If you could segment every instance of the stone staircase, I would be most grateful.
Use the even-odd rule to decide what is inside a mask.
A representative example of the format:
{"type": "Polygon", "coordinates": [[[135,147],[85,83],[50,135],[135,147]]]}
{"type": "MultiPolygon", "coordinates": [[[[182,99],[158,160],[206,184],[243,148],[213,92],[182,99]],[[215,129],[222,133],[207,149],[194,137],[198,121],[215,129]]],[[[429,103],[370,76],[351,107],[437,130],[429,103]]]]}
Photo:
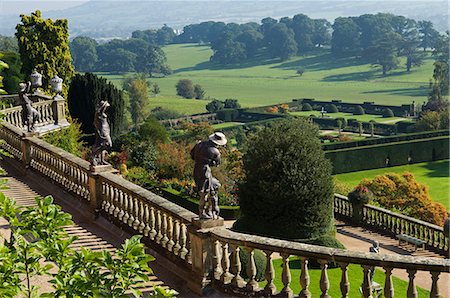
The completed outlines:
{"type": "MultiPolygon", "coordinates": [[[[131,236],[109,222],[101,218],[94,221],[87,206],[79,200],[68,193],[61,191],[57,186],[53,185],[46,180],[29,172],[25,176],[9,164],[1,161],[1,167],[8,172],[2,177],[7,180],[7,189],[0,190],[8,197],[14,198],[19,206],[31,206],[35,205],[35,197],[40,196],[45,196],[51,194],[54,198],[56,203],[63,207],[63,211],[70,213],[73,218],[74,224],[65,228],[70,236],[76,236],[78,239],[74,241],[71,247],[76,250],[83,248],[95,251],[107,250],[113,253],[118,246],[119,248],[122,242],[131,236]]],[[[195,295],[185,288],[183,281],[179,279],[162,265],[158,265],[158,260],[150,263],[153,273],[149,275],[149,281],[143,284],[139,287],[142,292],[146,296],[153,292],[155,286],[161,287],[167,289],[172,289],[178,292],[180,297],[191,297],[195,295]]],[[[38,284],[43,291],[51,291],[51,286],[45,278],[40,278],[34,282],[38,284]]],[[[0,218],[0,234],[7,238],[9,234],[6,219],[0,218]]],[[[158,259],[162,256],[156,256],[154,251],[148,252],[158,259]]]]}

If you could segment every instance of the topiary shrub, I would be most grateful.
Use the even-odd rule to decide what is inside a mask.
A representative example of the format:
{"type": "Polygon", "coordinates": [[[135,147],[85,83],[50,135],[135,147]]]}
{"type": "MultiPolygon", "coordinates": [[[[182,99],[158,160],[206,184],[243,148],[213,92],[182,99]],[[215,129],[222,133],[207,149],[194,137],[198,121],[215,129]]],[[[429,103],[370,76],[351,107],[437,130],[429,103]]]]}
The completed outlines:
{"type": "MultiPolygon", "coordinates": [[[[254,258],[256,269],[256,274],[255,278],[257,282],[266,280],[265,279],[264,275],[266,266],[267,263],[265,254],[260,250],[255,249],[254,252],[254,258]]],[[[249,256],[248,252],[245,248],[241,246],[239,256],[240,254],[241,268],[242,268],[240,274],[241,277],[245,279],[249,279],[249,277],[247,273],[247,266],[249,258],[249,256]]],[[[232,264],[232,254],[230,254],[230,264],[232,264]]]]}
{"type": "Polygon", "coordinates": [[[302,111],[312,111],[312,108],[310,104],[308,103],[304,103],[302,106],[302,111]]]}
{"type": "Polygon", "coordinates": [[[327,105],[326,110],[329,113],[337,113],[339,112],[337,106],[333,104],[329,104],[331,105],[327,105]]]}
{"type": "Polygon", "coordinates": [[[394,115],[393,111],[389,108],[385,108],[383,111],[382,115],[384,119],[385,118],[394,117],[394,115]]]}
{"type": "Polygon", "coordinates": [[[365,112],[364,108],[358,105],[359,106],[356,106],[353,112],[353,115],[364,115],[365,113],[365,112]]]}
{"type": "Polygon", "coordinates": [[[304,119],[290,119],[275,123],[269,128],[265,128],[250,137],[248,143],[247,151],[243,158],[243,166],[246,176],[244,180],[238,187],[241,216],[233,226],[234,230],[279,238],[302,241],[306,241],[332,235],[334,227],[333,210],[333,183],[331,175],[331,164],[325,157],[318,136],[319,132],[318,127],[304,119]]]}

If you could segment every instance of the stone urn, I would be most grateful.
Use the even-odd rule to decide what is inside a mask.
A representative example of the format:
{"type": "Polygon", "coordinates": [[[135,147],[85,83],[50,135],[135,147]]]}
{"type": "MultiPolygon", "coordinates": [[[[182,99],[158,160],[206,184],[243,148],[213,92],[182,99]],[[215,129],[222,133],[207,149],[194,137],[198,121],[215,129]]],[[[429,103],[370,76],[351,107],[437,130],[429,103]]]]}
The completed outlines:
{"type": "Polygon", "coordinates": [[[371,191],[365,186],[360,184],[360,185],[356,186],[354,190],[348,194],[348,198],[352,206],[353,213],[352,214],[352,219],[355,224],[361,224],[363,220],[363,206],[368,203],[369,203],[373,196],[372,195],[371,191]]]}

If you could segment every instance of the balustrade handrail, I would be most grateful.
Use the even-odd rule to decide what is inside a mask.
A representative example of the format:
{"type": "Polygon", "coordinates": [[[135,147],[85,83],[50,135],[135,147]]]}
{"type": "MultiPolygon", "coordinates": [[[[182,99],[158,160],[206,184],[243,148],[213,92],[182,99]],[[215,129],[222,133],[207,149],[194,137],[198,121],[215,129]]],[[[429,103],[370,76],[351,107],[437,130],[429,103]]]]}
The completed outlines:
{"type": "Polygon", "coordinates": [[[24,138],[34,146],[38,147],[43,150],[63,160],[69,164],[80,168],[88,172],[90,168],[90,164],[89,162],[70,153],[64,150],[54,146],[40,139],[33,137],[26,137],[24,138]]]}
{"type": "MultiPolygon", "coordinates": [[[[368,204],[366,204],[362,207],[373,210],[395,217],[417,224],[433,229],[444,232],[443,231],[443,227],[438,226],[434,224],[417,219],[408,216],[380,207],[368,204]]],[[[334,194],[334,196],[342,200],[347,201],[350,203],[349,199],[346,196],[338,194],[334,194]]]]}
{"type": "Polygon", "coordinates": [[[391,254],[381,254],[367,253],[349,250],[331,248],[278,239],[241,233],[221,228],[213,228],[208,231],[215,240],[226,242],[239,246],[249,247],[266,251],[288,254],[294,256],[299,256],[337,262],[338,263],[348,263],[384,267],[444,272],[450,271],[450,259],[408,256],[391,254]]]}
{"type": "Polygon", "coordinates": [[[7,122],[2,120],[0,123],[0,127],[4,128],[12,132],[18,136],[19,137],[20,137],[24,134],[23,130],[18,127],[7,122]]]}
{"type": "Polygon", "coordinates": [[[151,204],[168,213],[175,218],[179,219],[186,223],[190,223],[192,219],[198,215],[182,207],[163,198],[158,195],[131,182],[123,178],[122,176],[107,172],[98,174],[102,182],[106,182],[123,191],[134,195],[144,199],[151,204]]]}

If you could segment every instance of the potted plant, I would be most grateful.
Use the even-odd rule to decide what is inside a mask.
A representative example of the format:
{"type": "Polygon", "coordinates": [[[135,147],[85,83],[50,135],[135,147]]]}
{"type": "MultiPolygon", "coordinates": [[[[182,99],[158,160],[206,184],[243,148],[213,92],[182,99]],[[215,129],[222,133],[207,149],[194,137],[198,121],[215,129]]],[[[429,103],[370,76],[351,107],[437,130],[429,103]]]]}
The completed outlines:
{"type": "Polygon", "coordinates": [[[348,194],[348,198],[351,204],[352,204],[353,214],[353,219],[356,223],[360,223],[362,220],[363,214],[362,210],[364,205],[370,202],[373,196],[371,191],[365,186],[361,184],[359,184],[348,194]]]}

